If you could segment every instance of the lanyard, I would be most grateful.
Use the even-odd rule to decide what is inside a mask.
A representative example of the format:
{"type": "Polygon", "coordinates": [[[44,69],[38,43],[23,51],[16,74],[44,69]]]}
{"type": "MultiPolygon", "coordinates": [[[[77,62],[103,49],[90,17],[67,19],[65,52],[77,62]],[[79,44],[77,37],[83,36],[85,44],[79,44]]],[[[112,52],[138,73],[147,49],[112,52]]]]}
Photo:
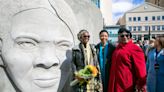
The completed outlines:
{"type": "Polygon", "coordinates": [[[159,50],[159,53],[156,49],[155,56],[155,60],[154,69],[157,70],[158,70],[160,66],[159,65],[158,61],[157,60],[158,55],[160,52],[159,50]]]}

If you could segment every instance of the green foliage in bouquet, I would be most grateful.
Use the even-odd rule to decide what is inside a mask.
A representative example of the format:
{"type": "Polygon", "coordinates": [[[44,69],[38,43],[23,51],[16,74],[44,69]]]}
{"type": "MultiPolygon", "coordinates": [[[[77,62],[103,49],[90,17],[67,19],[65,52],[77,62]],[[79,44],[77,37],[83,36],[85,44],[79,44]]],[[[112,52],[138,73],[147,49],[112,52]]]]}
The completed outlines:
{"type": "Polygon", "coordinates": [[[83,68],[85,69],[82,69],[77,72],[75,72],[75,77],[76,79],[71,82],[70,85],[73,86],[78,84],[78,82],[80,86],[81,85],[84,83],[88,83],[88,81],[89,81],[93,78],[97,76],[98,72],[97,68],[95,66],[91,65],[88,65],[83,68]]]}

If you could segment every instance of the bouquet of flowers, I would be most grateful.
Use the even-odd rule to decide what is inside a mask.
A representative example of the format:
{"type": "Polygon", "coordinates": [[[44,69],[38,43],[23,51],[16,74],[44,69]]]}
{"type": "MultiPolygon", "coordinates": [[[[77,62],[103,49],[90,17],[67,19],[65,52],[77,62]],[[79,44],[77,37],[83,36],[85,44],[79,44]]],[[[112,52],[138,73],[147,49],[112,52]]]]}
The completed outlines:
{"type": "Polygon", "coordinates": [[[77,84],[78,83],[81,85],[86,82],[87,82],[91,79],[97,76],[98,72],[97,68],[95,66],[91,65],[88,65],[83,68],[85,69],[82,69],[77,72],[75,72],[75,75],[76,79],[71,82],[70,85],[73,86],[77,84]]]}

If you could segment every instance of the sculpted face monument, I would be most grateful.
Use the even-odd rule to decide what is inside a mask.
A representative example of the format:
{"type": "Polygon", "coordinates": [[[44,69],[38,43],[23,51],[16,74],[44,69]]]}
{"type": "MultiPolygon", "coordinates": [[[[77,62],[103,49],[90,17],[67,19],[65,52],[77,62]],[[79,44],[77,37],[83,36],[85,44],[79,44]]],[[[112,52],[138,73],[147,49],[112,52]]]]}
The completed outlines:
{"type": "MultiPolygon", "coordinates": [[[[73,9],[72,5],[64,0],[0,0],[0,92],[70,92],[69,81],[71,73],[71,67],[70,69],[71,61],[71,50],[75,43],[76,45],[76,33],[78,33],[80,29],[92,29],[90,33],[94,33],[94,25],[97,27],[99,23],[102,24],[100,21],[93,22],[94,20],[91,11],[92,6],[90,6],[90,11],[85,12],[83,8],[80,8],[80,2],[86,2],[84,1],[79,1],[78,5],[73,9]],[[93,20],[88,22],[89,17],[93,20]],[[86,17],[88,13],[91,16],[86,17]],[[92,23],[97,23],[93,25],[92,23]],[[78,13],[76,12],[78,9],[78,13]]],[[[101,20],[99,15],[97,16],[98,20],[101,20]]],[[[95,14],[93,9],[93,15],[99,13],[97,12],[95,14]]],[[[101,29],[101,24],[97,29],[101,29]]],[[[75,1],[73,1],[73,2],[75,6],[75,1]]],[[[85,5],[89,7],[89,4],[85,5]]]]}
{"type": "MultiPolygon", "coordinates": [[[[69,77],[70,70],[69,66],[71,58],[71,53],[69,52],[74,44],[73,28],[71,29],[69,25],[57,14],[57,10],[52,7],[48,1],[44,0],[38,0],[33,1],[29,0],[9,0],[1,0],[0,13],[0,41],[0,48],[1,68],[4,68],[5,72],[16,92],[60,92],[65,85],[67,80],[69,77]]],[[[11,92],[10,90],[5,92],[11,92]]],[[[3,90],[0,91],[3,92],[3,90]]],[[[74,16],[69,16],[72,17],[74,16]]]]}

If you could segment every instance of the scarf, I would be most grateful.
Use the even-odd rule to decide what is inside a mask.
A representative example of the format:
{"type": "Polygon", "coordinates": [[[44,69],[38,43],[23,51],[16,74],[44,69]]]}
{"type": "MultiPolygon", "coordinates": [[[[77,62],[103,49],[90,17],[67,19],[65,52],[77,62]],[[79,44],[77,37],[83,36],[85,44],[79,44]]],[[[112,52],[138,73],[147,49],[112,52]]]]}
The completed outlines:
{"type": "Polygon", "coordinates": [[[86,44],[86,49],[82,43],[82,49],[84,53],[84,61],[85,65],[90,65],[88,64],[94,65],[92,51],[89,43],[86,44]]]}
{"type": "MultiPolygon", "coordinates": [[[[86,44],[86,49],[82,43],[82,47],[84,54],[84,61],[85,65],[94,65],[93,56],[91,48],[89,43],[86,44]]],[[[86,86],[87,90],[86,92],[92,92],[89,90],[93,89],[92,90],[94,89],[94,84],[93,86],[94,80],[95,79],[91,79],[87,84],[86,86]]]]}
{"type": "Polygon", "coordinates": [[[100,49],[99,53],[100,63],[100,68],[102,76],[101,76],[104,83],[106,85],[105,81],[106,83],[105,76],[105,65],[107,61],[106,62],[106,58],[108,54],[108,42],[107,42],[104,48],[104,50],[101,42],[100,46],[99,50],[100,49]]]}

